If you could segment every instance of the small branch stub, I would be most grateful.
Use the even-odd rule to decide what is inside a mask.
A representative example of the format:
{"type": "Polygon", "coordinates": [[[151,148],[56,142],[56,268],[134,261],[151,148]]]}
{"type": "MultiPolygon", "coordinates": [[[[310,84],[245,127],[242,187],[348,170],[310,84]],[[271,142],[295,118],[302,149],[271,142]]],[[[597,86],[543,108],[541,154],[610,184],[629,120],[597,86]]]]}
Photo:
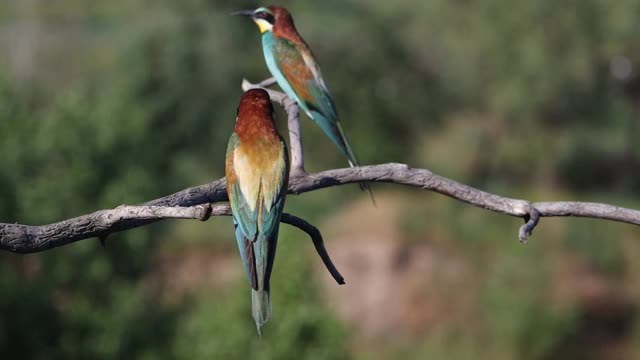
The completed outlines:
{"type": "MultiPolygon", "coordinates": [[[[212,204],[207,203],[189,207],[171,206],[154,206],[142,205],[138,206],[122,205],[114,209],[98,211],[94,213],[52,224],[40,226],[32,226],[16,224],[0,224],[0,249],[18,253],[32,253],[44,251],[51,248],[65,245],[88,238],[97,237],[105,247],[105,240],[109,234],[169,218],[180,219],[193,219],[205,222],[210,216],[229,216],[233,214],[229,204],[212,204]]],[[[321,259],[338,284],[344,284],[344,279],[336,268],[324,246],[322,235],[316,227],[301,218],[284,213],[281,222],[297,227],[309,235],[321,259]]]]}
{"type": "Polygon", "coordinates": [[[540,219],[540,214],[536,208],[530,205],[530,209],[528,214],[524,216],[525,225],[524,223],[519,230],[519,241],[524,244],[527,244],[529,238],[532,234],[534,229],[537,225],[540,219]]]}
{"type": "MultiPolygon", "coordinates": [[[[571,216],[610,220],[640,225],[640,211],[601,203],[575,202],[538,202],[532,203],[525,200],[508,198],[485,192],[433,173],[426,169],[411,168],[404,164],[390,163],[360,167],[336,169],[304,175],[290,176],[288,194],[299,194],[329,187],[362,182],[385,182],[405,185],[439,193],[484,209],[525,219],[526,223],[520,229],[518,238],[524,242],[531,234],[541,217],[571,216]]],[[[18,224],[0,224],[0,250],[5,250],[24,253],[41,251],[90,237],[104,237],[112,233],[147,225],[159,220],[158,216],[180,218],[204,219],[208,203],[227,201],[226,182],[224,178],[206,184],[189,188],[167,196],[147,202],[148,209],[144,210],[123,206],[116,209],[99,211],[57,223],[38,227],[18,224]],[[189,208],[204,203],[206,207],[195,210],[189,208]]],[[[221,216],[219,204],[212,206],[210,216],[221,216]]]]}
{"type": "MultiPolygon", "coordinates": [[[[518,239],[525,244],[542,217],[573,216],[608,220],[640,225],[640,211],[602,203],[557,201],[553,202],[535,202],[505,197],[483,191],[436,174],[426,169],[411,168],[405,164],[393,163],[330,170],[309,174],[304,171],[302,144],[299,128],[299,109],[296,103],[281,92],[267,89],[273,101],[280,103],[288,113],[290,142],[292,157],[288,194],[299,194],[339,185],[367,182],[380,182],[400,184],[438,193],[483,209],[524,219],[526,223],[519,228],[518,239]]],[[[167,196],[150,201],[140,206],[123,205],[115,209],[103,210],[52,224],[40,226],[0,223],[0,250],[22,253],[38,252],[93,237],[104,239],[110,234],[150,224],[166,218],[197,219],[205,222],[210,216],[231,215],[229,204],[209,204],[228,200],[226,192],[226,178],[221,178],[207,184],[191,187],[167,196]]],[[[305,221],[290,214],[283,214],[282,221],[302,229],[311,237],[318,253],[334,279],[341,284],[344,280],[331,261],[325,249],[320,231],[305,221]]],[[[266,88],[276,83],[272,78],[255,85],[243,79],[242,88],[246,90],[257,87],[266,88]]]]}

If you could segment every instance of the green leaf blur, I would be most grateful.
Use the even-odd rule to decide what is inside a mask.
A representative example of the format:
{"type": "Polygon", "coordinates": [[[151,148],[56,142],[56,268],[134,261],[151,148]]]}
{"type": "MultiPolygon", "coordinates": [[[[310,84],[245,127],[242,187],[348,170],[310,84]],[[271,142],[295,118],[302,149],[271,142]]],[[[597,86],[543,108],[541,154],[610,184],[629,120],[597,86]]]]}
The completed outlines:
{"type": "MultiPolygon", "coordinates": [[[[584,219],[543,219],[527,247],[516,243],[519,220],[469,207],[447,198],[394,185],[374,185],[380,208],[375,210],[356,186],[337,187],[288,198],[286,210],[318,225],[348,284],[340,287],[330,281],[305,234],[284,225],[273,276],[273,317],[259,338],[250,315],[250,294],[237,252],[230,219],[215,218],[205,222],[167,221],[109,237],[104,248],[93,239],[34,255],[0,254],[0,357],[10,359],[440,359],[628,359],[640,357],[640,291],[640,231],[632,226],[584,219]],[[378,260],[366,251],[386,248],[378,260]]],[[[601,201],[640,209],[640,0],[593,0],[571,1],[334,0],[321,2],[281,2],[293,12],[297,27],[318,58],[355,151],[363,163],[404,162],[498,194],[531,199],[601,201]]],[[[43,224],[122,204],[135,204],[222,177],[225,148],[234,123],[242,77],[255,82],[267,77],[258,30],[248,19],[228,16],[231,11],[256,6],[248,1],[197,0],[171,1],[8,0],[0,4],[0,222],[43,224]]],[[[319,128],[303,117],[302,124],[307,169],[313,171],[347,165],[319,128]]],[[[285,134],[284,114],[278,109],[279,127],[285,134]]]]}

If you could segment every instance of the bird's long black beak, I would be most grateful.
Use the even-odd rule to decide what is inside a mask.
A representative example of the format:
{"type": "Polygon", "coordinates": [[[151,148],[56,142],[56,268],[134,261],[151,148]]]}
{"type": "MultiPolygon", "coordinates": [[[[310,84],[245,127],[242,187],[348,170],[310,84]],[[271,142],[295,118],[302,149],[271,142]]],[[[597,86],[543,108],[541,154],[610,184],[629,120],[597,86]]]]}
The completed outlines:
{"type": "Polygon", "coordinates": [[[254,11],[252,10],[239,10],[241,11],[236,11],[231,13],[231,15],[236,16],[253,16],[254,11]]]}

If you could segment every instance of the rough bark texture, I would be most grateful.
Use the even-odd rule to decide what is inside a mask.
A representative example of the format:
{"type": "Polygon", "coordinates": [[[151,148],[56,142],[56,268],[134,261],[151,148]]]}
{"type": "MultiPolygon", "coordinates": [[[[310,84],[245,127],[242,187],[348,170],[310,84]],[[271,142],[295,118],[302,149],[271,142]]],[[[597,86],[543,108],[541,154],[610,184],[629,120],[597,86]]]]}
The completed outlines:
{"type": "MultiPolygon", "coordinates": [[[[292,194],[299,194],[324,188],[363,181],[396,183],[436,192],[481,208],[525,219],[526,223],[520,230],[519,238],[523,241],[530,235],[540,217],[570,216],[603,219],[623,222],[640,225],[640,211],[601,203],[575,202],[531,202],[527,200],[509,198],[485,192],[433,173],[425,169],[415,169],[403,164],[390,163],[352,168],[334,169],[322,172],[291,176],[288,192],[292,194]]],[[[145,225],[166,218],[207,219],[208,207],[199,205],[227,201],[225,178],[206,184],[189,188],[167,196],[147,202],[141,206],[121,206],[114,209],[100,211],[48,225],[38,226],[15,224],[0,224],[0,249],[23,253],[41,251],[91,237],[103,237],[112,233],[145,225]]],[[[216,204],[212,215],[228,215],[216,204]]]]}
{"type": "MultiPolygon", "coordinates": [[[[436,192],[487,210],[522,218],[526,223],[520,227],[518,236],[521,242],[525,242],[542,217],[568,216],[585,217],[623,222],[640,225],[640,211],[601,203],[575,202],[533,202],[526,200],[509,198],[485,192],[433,173],[426,169],[416,169],[400,163],[391,163],[350,168],[335,169],[309,174],[304,171],[302,148],[299,127],[299,108],[284,93],[267,89],[273,100],[283,105],[289,116],[290,144],[293,160],[288,192],[292,194],[299,194],[324,188],[352,183],[371,182],[382,182],[406,185],[436,192]]],[[[146,225],[167,218],[181,218],[205,220],[210,216],[232,214],[227,204],[208,205],[227,200],[226,181],[222,178],[206,184],[189,188],[138,206],[121,206],[114,209],[100,211],[48,225],[36,226],[17,224],[0,224],[0,249],[20,253],[38,252],[84,239],[95,237],[103,238],[110,234],[146,225]]],[[[325,250],[320,232],[309,223],[292,215],[284,214],[281,221],[297,227],[309,234],[322,260],[338,283],[344,283],[343,278],[335,268],[325,250]]],[[[242,85],[244,89],[274,85],[272,78],[255,85],[245,80],[242,85]]]]}
{"type": "MultiPolygon", "coordinates": [[[[182,219],[193,219],[205,221],[212,216],[228,216],[232,214],[230,205],[226,203],[213,205],[207,204],[188,207],[143,205],[137,206],[122,205],[114,209],[100,211],[52,224],[40,226],[34,226],[18,224],[0,224],[0,249],[20,253],[30,253],[39,252],[81,240],[94,237],[103,238],[109,234],[141,226],[167,218],[182,219]]],[[[297,227],[309,235],[318,253],[329,272],[338,284],[344,284],[344,278],[336,268],[326,250],[321,233],[318,229],[306,221],[290,214],[283,213],[281,222],[297,227]]]]}

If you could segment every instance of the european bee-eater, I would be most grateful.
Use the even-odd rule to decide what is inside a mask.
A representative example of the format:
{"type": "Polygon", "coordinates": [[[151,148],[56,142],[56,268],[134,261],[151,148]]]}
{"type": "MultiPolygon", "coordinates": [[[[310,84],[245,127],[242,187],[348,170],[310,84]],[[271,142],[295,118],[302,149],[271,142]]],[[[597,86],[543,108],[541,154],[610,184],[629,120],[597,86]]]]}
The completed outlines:
{"type": "Polygon", "coordinates": [[[252,312],[259,334],[261,327],[271,318],[270,287],[270,279],[275,257],[279,226],[287,191],[289,166],[287,147],[275,126],[273,116],[273,108],[268,93],[261,89],[252,89],[243,94],[240,101],[234,131],[229,141],[226,156],[226,167],[227,191],[232,211],[236,237],[242,260],[252,291],[252,312]]]}
{"type": "MultiPolygon", "coordinates": [[[[296,30],[293,20],[287,9],[279,6],[269,6],[235,12],[234,15],[243,15],[251,17],[261,31],[263,50],[267,66],[279,85],[290,98],[294,99],[309,117],[317,123],[347,158],[350,166],[358,166],[358,162],[350,146],[346,136],[339,121],[335,105],[329,90],[324,81],[317,62],[310,48],[296,30]]],[[[368,189],[367,183],[362,183],[362,188],[368,189]]]]}

